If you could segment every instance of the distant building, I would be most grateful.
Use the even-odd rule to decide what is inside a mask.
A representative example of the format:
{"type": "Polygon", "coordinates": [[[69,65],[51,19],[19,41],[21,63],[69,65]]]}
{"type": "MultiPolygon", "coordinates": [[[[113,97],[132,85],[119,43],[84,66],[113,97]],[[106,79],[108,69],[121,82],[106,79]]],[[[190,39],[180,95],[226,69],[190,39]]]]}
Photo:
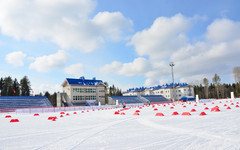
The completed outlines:
{"type": "MultiPolygon", "coordinates": [[[[93,103],[95,100],[96,104],[102,103],[100,104],[105,104],[105,86],[102,80],[96,80],[96,78],[90,79],[85,79],[84,77],[80,77],[79,79],[70,78],[66,78],[62,84],[63,89],[63,93],[62,93],[58,95],[58,99],[59,99],[61,99],[61,102],[58,100],[58,103],[59,103],[63,102],[63,103],[67,103],[68,106],[76,106],[85,105],[89,103],[93,103]]],[[[60,105],[62,105],[61,104],[57,104],[60,105]]]]}
{"type": "Polygon", "coordinates": [[[128,89],[125,93],[124,91],[123,96],[129,96],[138,95],[136,96],[145,95],[161,95],[170,100],[174,100],[172,99],[178,100],[182,98],[180,97],[187,96],[194,96],[194,91],[193,86],[189,85],[185,83],[179,83],[174,85],[174,90],[173,88],[173,84],[158,85],[158,86],[146,88],[142,87],[140,88],[136,88],[128,89]]]}

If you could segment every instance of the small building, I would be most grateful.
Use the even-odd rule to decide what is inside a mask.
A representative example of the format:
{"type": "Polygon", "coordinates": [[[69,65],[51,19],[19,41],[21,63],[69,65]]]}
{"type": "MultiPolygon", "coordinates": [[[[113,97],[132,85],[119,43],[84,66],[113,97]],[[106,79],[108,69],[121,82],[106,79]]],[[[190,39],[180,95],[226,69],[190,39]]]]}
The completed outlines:
{"type": "Polygon", "coordinates": [[[159,85],[154,87],[144,88],[134,88],[130,89],[125,92],[124,92],[123,96],[138,95],[161,95],[168,99],[169,100],[179,100],[181,97],[186,96],[194,96],[194,91],[193,86],[189,85],[186,83],[178,83],[174,84],[174,89],[172,82],[171,84],[159,85]]]}
{"type": "MultiPolygon", "coordinates": [[[[102,80],[96,80],[96,78],[90,79],[86,79],[83,77],[78,78],[80,79],[70,78],[66,78],[62,84],[63,89],[63,93],[62,93],[58,95],[58,99],[60,99],[61,99],[61,102],[65,103],[67,103],[68,106],[76,106],[87,105],[87,101],[91,101],[91,102],[95,100],[97,105],[98,104],[101,103],[101,104],[105,104],[105,86],[102,80]]],[[[60,103],[60,101],[58,100],[58,103],[60,103]]],[[[57,105],[61,105],[63,104],[59,104],[57,105]]]]}

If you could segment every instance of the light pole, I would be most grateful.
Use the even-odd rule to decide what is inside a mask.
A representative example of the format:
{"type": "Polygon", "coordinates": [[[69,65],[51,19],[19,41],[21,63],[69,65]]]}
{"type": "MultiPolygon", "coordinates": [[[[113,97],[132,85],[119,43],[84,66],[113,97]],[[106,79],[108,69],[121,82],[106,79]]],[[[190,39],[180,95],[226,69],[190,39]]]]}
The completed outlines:
{"type": "Polygon", "coordinates": [[[175,64],[173,63],[175,62],[170,62],[170,64],[169,64],[171,68],[172,74],[173,88],[173,98],[172,96],[173,102],[175,100],[175,96],[174,83],[174,79],[173,68],[175,64]]]}

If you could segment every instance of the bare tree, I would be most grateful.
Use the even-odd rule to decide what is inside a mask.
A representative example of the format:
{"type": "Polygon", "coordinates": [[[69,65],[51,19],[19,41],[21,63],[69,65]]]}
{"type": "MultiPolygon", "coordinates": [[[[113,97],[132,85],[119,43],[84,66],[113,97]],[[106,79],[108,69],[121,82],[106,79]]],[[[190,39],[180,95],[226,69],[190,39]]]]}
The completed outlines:
{"type": "Polygon", "coordinates": [[[239,82],[240,82],[240,67],[234,67],[233,71],[234,77],[236,83],[239,82]]]}
{"type": "Polygon", "coordinates": [[[212,82],[215,84],[217,92],[217,97],[219,100],[219,88],[221,79],[216,73],[212,79],[212,82]]]}
{"type": "Polygon", "coordinates": [[[219,89],[221,94],[221,98],[225,98],[225,88],[224,84],[223,84],[219,86],[219,89]]]}
{"type": "Polygon", "coordinates": [[[204,88],[205,98],[209,99],[208,98],[208,90],[209,82],[207,78],[204,78],[203,80],[204,88]]]}

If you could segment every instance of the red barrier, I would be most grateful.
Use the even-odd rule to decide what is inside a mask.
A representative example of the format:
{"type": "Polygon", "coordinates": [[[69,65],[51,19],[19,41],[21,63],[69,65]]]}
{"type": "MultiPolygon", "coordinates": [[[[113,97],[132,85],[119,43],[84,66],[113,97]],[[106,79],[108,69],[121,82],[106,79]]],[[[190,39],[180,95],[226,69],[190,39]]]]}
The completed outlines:
{"type": "Polygon", "coordinates": [[[196,110],[194,109],[192,109],[191,112],[196,112],[196,110]]]}
{"type": "Polygon", "coordinates": [[[120,115],[125,115],[124,111],[123,113],[122,111],[120,115]]]}
{"type": "Polygon", "coordinates": [[[114,114],[115,114],[115,115],[120,113],[117,111],[116,110],[114,114]]]}
{"type": "Polygon", "coordinates": [[[11,118],[10,123],[16,122],[19,122],[19,120],[17,119],[12,119],[11,118]]]}
{"type": "Polygon", "coordinates": [[[177,112],[173,112],[172,115],[179,115],[179,113],[177,112]]]}
{"type": "Polygon", "coordinates": [[[207,115],[206,114],[205,112],[201,112],[200,115],[201,116],[207,115]]]}
{"type": "Polygon", "coordinates": [[[188,112],[183,112],[182,115],[185,116],[189,116],[192,115],[188,112]]]}
{"type": "Polygon", "coordinates": [[[34,116],[39,116],[39,114],[34,114],[34,116]]]}
{"type": "Polygon", "coordinates": [[[211,111],[214,112],[219,112],[220,110],[218,106],[216,106],[212,108],[211,111]]]}
{"type": "Polygon", "coordinates": [[[141,115],[137,112],[136,112],[132,115],[141,115]]]}
{"type": "Polygon", "coordinates": [[[164,114],[162,113],[156,113],[155,116],[164,116],[164,114]]]}
{"type": "Polygon", "coordinates": [[[6,115],[5,118],[11,118],[11,115],[6,115]]]}

